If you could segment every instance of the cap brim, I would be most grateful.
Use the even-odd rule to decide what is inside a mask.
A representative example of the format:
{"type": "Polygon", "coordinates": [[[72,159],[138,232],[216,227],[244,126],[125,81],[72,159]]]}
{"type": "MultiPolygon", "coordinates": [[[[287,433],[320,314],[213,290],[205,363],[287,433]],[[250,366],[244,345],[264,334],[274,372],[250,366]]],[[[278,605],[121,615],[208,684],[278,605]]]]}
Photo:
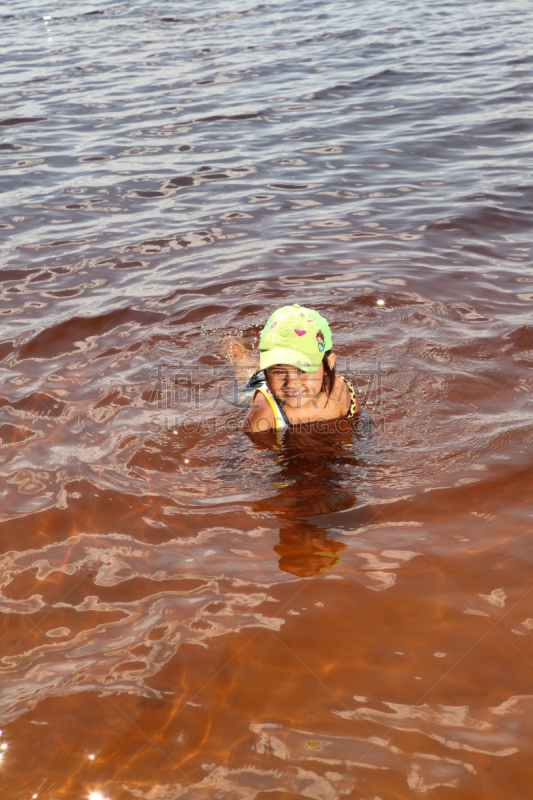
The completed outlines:
{"type": "Polygon", "coordinates": [[[260,368],[264,370],[275,365],[282,364],[286,364],[297,368],[308,373],[316,373],[321,363],[321,359],[316,363],[311,363],[308,357],[299,351],[283,348],[274,348],[260,353],[260,368]]]}

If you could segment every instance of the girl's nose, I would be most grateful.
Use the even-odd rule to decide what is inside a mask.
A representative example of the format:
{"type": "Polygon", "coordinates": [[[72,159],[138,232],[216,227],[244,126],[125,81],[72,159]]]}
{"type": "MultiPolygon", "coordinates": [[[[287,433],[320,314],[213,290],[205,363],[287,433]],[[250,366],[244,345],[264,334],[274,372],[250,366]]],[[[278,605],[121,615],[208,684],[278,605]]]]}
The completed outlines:
{"type": "Polygon", "coordinates": [[[287,386],[289,387],[295,385],[299,385],[301,382],[300,376],[298,375],[288,375],[286,381],[287,386]]]}

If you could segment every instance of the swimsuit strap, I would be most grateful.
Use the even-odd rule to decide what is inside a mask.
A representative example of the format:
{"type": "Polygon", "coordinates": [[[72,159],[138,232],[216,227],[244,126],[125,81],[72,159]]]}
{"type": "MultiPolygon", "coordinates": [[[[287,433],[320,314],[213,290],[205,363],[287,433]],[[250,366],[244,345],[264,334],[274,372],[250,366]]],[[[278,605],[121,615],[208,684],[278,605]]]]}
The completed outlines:
{"type": "Polygon", "coordinates": [[[265,383],[255,388],[252,403],[255,398],[256,393],[259,392],[265,397],[272,409],[274,420],[276,430],[284,429],[291,426],[288,420],[283,408],[277,403],[276,399],[268,388],[265,381],[265,383]]]}
{"type": "Polygon", "coordinates": [[[348,388],[350,395],[350,407],[346,417],[348,420],[355,416],[357,407],[357,401],[354,388],[351,383],[348,379],[344,377],[339,375],[340,379],[344,381],[348,388]]]}
{"type": "Polygon", "coordinates": [[[289,420],[284,408],[283,405],[277,403],[276,399],[275,401],[279,408],[282,417],[284,422],[287,427],[291,427],[293,425],[292,424],[289,420]]]}

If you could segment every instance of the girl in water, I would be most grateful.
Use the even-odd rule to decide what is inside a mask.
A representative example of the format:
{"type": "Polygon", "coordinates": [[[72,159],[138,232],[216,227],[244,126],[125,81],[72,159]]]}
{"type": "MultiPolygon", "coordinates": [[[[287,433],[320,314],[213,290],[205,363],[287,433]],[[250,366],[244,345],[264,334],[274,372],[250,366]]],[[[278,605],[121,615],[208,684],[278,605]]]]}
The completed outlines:
{"type": "Polygon", "coordinates": [[[335,354],[332,350],[332,337],[328,323],[318,312],[295,304],[277,309],[268,320],[260,337],[260,368],[249,381],[247,388],[254,389],[252,405],[244,423],[244,431],[254,433],[289,428],[293,426],[343,418],[350,419],[358,413],[360,407],[351,383],[335,373],[335,354]]]}

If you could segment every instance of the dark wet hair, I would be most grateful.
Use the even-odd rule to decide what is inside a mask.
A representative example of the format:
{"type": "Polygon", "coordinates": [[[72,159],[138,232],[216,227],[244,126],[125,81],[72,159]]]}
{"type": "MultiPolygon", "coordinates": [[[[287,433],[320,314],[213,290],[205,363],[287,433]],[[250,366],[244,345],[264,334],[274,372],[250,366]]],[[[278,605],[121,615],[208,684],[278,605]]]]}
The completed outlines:
{"type": "Polygon", "coordinates": [[[322,361],[324,372],[320,393],[326,392],[329,401],[335,384],[336,376],[335,364],[331,368],[328,359],[329,355],[333,352],[331,349],[324,353],[323,361],[322,361]]]}

